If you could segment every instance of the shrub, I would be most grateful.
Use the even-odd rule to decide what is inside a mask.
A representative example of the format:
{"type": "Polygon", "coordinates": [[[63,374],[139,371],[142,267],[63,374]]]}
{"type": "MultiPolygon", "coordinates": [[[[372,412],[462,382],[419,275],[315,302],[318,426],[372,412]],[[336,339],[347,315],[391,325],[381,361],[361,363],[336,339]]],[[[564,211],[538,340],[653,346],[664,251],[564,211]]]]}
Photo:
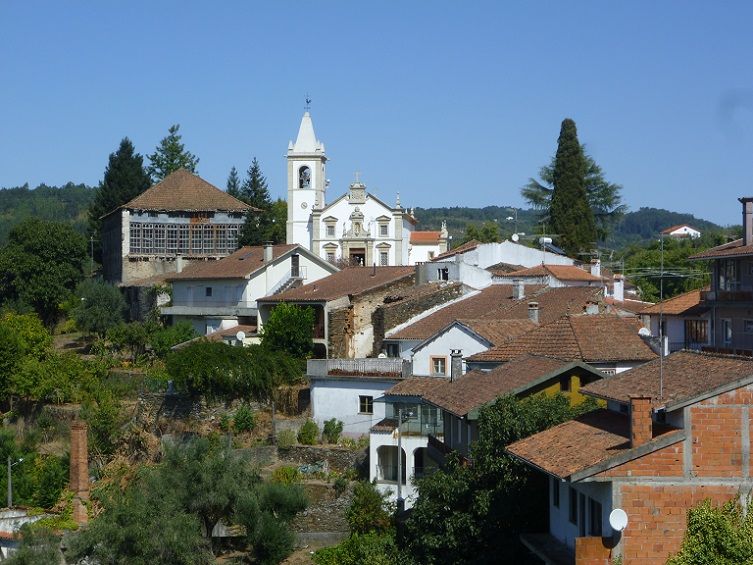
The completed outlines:
{"type": "Polygon", "coordinates": [[[366,481],[356,483],[353,494],[353,500],[346,512],[346,518],[352,534],[359,534],[372,532],[381,533],[387,532],[390,528],[392,523],[391,517],[392,511],[391,505],[386,501],[387,495],[379,492],[375,485],[366,481]]]}
{"type": "Polygon", "coordinates": [[[349,480],[345,476],[341,475],[334,480],[333,486],[335,491],[336,498],[338,498],[344,493],[347,488],[349,480]]]}
{"type": "Polygon", "coordinates": [[[343,422],[334,418],[325,421],[322,434],[327,443],[336,444],[338,441],[343,430],[343,422]]]}
{"type": "Polygon", "coordinates": [[[249,432],[253,430],[256,424],[255,420],[255,416],[251,408],[246,404],[242,404],[236,411],[234,418],[234,427],[237,432],[249,432]]]}
{"type": "Polygon", "coordinates": [[[298,440],[301,444],[306,445],[313,445],[317,443],[319,433],[319,429],[315,422],[311,420],[307,420],[303,425],[299,431],[298,436],[298,440]]]}
{"type": "Polygon", "coordinates": [[[279,448],[283,448],[284,449],[292,447],[296,444],[296,435],[294,431],[289,429],[286,429],[279,432],[276,437],[276,441],[279,448]]]}
{"type": "Polygon", "coordinates": [[[219,423],[220,430],[224,432],[228,432],[230,428],[230,417],[227,413],[223,413],[220,418],[219,423]]]}
{"type": "Polygon", "coordinates": [[[275,483],[286,485],[299,484],[302,479],[302,474],[296,467],[290,466],[282,466],[275,469],[272,474],[271,480],[275,483]]]}
{"type": "Polygon", "coordinates": [[[382,534],[369,533],[365,534],[355,534],[337,546],[320,549],[314,553],[313,558],[314,565],[358,565],[365,563],[372,565],[388,565],[405,561],[397,555],[397,550],[392,536],[382,534]]]}

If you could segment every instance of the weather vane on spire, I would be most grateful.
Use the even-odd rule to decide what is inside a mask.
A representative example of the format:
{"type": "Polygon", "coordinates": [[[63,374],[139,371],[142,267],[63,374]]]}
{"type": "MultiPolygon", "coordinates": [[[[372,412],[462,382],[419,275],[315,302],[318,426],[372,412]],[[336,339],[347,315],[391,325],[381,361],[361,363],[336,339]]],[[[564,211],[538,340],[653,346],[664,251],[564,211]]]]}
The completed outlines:
{"type": "Polygon", "coordinates": [[[307,92],[305,99],[305,104],[306,102],[305,109],[307,111],[311,110],[310,109],[311,99],[308,93],[307,92]]]}

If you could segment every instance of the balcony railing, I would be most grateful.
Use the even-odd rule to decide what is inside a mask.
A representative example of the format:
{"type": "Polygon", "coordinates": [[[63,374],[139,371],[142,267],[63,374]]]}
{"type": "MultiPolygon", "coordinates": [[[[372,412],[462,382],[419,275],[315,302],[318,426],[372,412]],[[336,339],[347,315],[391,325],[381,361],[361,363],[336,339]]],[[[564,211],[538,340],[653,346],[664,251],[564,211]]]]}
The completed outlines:
{"type": "Polygon", "coordinates": [[[412,375],[412,365],[410,361],[397,358],[364,358],[360,359],[326,359],[308,360],[307,365],[307,375],[312,376],[346,376],[350,375],[381,376],[407,378],[412,375]]]}
{"type": "Polygon", "coordinates": [[[749,288],[745,287],[738,290],[731,290],[701,291],[701,301],[736,302],[753,302],[753,288],[749,288]]]}
{"type": "Polygon", "coordinates": [[[439,438],[432,434],[428,436],[428,443],[429,447],[437,450],[441,454],[445,456],[452,452],[452,449],[448,446],[439,438]]]}

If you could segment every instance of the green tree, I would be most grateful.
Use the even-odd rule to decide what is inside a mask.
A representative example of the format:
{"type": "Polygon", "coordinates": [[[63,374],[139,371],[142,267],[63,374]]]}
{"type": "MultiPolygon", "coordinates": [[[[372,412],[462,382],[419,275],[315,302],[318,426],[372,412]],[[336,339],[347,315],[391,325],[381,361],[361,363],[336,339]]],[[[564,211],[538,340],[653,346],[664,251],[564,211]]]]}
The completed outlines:
{"type": "Polygon", "coordinates": [[[287,202],[284,200],[279,198],[272,204],[271,213],[272,220],[266,235],[266,240],[276,244],[285,243],[286,239],[287,211],[287,202]]]}
{"type": "Polygon", "coordinates": [[[681,550],[667,561],[667,565],[701,565],[705,564],[726,565],[749,564],[753,563],[753,513],[745,509],[737,500],[732,500],[721,506],[715,505],[708,499],[688,511],[687,526],[681,550]]]}
{"type": "Polygon", "coordinates": [[[80,282],[76,289],[76,295],[79,299],[71,313],[79,329],[88,333],[103,337],[109,329],[123,322],[126,308],[126,304],[122,294],[118,288],[108,283],[90,280],[80,282]]]}
{"type": "Polygon", "coordinates": [[[494,221],[485,221],[480,227],[475,224],[467,224],[465,235],[462,244],[473,240],[483,243],[491,243],[500,241],[500,235],[498,223],[494,221]]]}
{"type": "Polygon", "coordinates": [[[387,495],[378,491],[375,485],[367,481],[359,481],[354,487],[352,503],[346,511],[346,519],[352,534],[363,534],[371,532],[381,534],[387,533],[392,527],[392,516],[395,508],[387,501],[387,495]]]}
{"type": "Polygon", "coordinates": [[[96,241],[95,250],[95,258],[101,262],[101,245],[100,236],[102,232],[102,217],[122,205],[128,202],[149,188],[151,184],[151,180],[144,167],[142,156],[136,152],[131,141],[126,137],[121,140],[118,150],[110,155],[103,179],[96,189],[88,213],[89,222],[88,235],[93,235],[96,241]]]}
{"type": "Polygon", "coordinates": [[[406,564],[410,563],[404,555],[400,555],[396,547],[393,536],[389,535],[373,533],[354,534],[337,546],[324,548],[315,552],[313,556],[314,565],[359,565],[363,564],[376,565],[392,565],[396,563],[406,564]]]}
{"type": "Polygon", "coordinates": [[[27,305],[35,311],[47,327],[53,327],[61,313],[61,306],[72,294],[73,289],[83,277],[83,267],[87,254],[85,238],[68,225],[31,219],[19,224],[10,232],[8,244],[0,251],[0,304],[14,304],[27,305]]]}
{"type": "Polygon", "coordinates": [[[199,159],[187,150],[181,140],[182,136],[178,132],[181,125],[175,124],[169,128],[167,136],[161,140],[154,153],[148,156],[150,163],[148,168],[148,172],[154,182],[158,182],[162,180],[171,173],[183,168],[195,174],[199,159]]]}
{"type": "Polygon", "coordinates": [[[265,348],[277,351],[283,351],[298,359],[306,359],[313,350],[313,326],[315,317],[313,309],[283,302],[277,305],[272,309],[268,319],[264,324],[262,332],[262,343],[265,348]]]}
{"type": "Polygon", "coordinates": [[[62,556],[59,548],[60,540],[53,531],[46,528],[35,527],[33,524],[26,524],[20,529],[21,539],[18,548],[8,558],[4,560],[4,565],[39,565],[45,563],[51,564],[60,562],[62,556]]]}
{"type": "Polygon", "coordinates": [[[233,166],[230,171],[227,181],[226,187],[227,193],[236,198],[240,198],[241,194],[241,182],[240,177],[237,170],[235,166],[233,166]]]}
{"type": "Polygon", "coordinates": [[[269,239],[272,225],[272,204],[266,179],[262,173],[258,160],[254,157],[247,173],[247,177],[242,185],[239,198],[256,209],[249,211],[239,237],[239,245],[260,245],[269,239]]]}

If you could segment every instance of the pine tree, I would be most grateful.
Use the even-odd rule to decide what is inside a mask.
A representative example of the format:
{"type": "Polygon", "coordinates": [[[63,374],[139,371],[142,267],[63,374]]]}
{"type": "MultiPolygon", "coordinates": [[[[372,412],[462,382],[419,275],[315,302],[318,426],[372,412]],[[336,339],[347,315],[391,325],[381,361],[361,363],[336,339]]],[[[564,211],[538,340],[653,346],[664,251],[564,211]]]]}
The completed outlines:
{"type": "Polygon", "coordinates": [[[249,212],[239,238],[239,245],[260,245],[271,238],[273,225],[271,213],[272,204],[266,179],[262,173],[258,160],[254,157],[247,173],[247,177],[242,186],[239,197],[241,200],[259,210],[249,212]]]}
{"type": "Polygon", "coordinates": [[[101,217],[133,199],[151,186],[151,180],[143,165],[143,157],[136,152],[131,141],[127,137],[123,138],[117,151],[109,155],[108,165],[105,170],[103,179],[98,186],[88,212],[89,220],[89,226],[88,235],[95,238],[95,259],[101,261],[101,244],[99,240],[102,224],[101,217]]]}
{"type": "Polygon", "coordinates": [[[200,159],[185,149],[184,145],[181,141],[182,136],[178,134],[180,124],[170,126],[168,135],[161,140],[154,153],[148,156],[150,163],[148,171],[155,183],[160,181],[173,172],[181,168],[184,168],[193,173],[197,173],[196,168],[200,159]]]}
{"type": "Polygon", "coordinates": [[[233,166],[228,177],[226,188],[227,188],[227,193],[236,198],[240,198],[241,186],[241,182],[237,170],[235,166],[233,166]]]}
{"type": "Polygon", "coordinates": [[[559,246],[569,255],[575,257],[579,251],[590,249],[596,239],[596,231],[593,212],[589,204],[586,191],[587,162],[581,145],[578,140],[575,122],[568,118],[562,122],[555,161],[550,212],[551,230],[559,236],[557,240],[559,246]]]}

